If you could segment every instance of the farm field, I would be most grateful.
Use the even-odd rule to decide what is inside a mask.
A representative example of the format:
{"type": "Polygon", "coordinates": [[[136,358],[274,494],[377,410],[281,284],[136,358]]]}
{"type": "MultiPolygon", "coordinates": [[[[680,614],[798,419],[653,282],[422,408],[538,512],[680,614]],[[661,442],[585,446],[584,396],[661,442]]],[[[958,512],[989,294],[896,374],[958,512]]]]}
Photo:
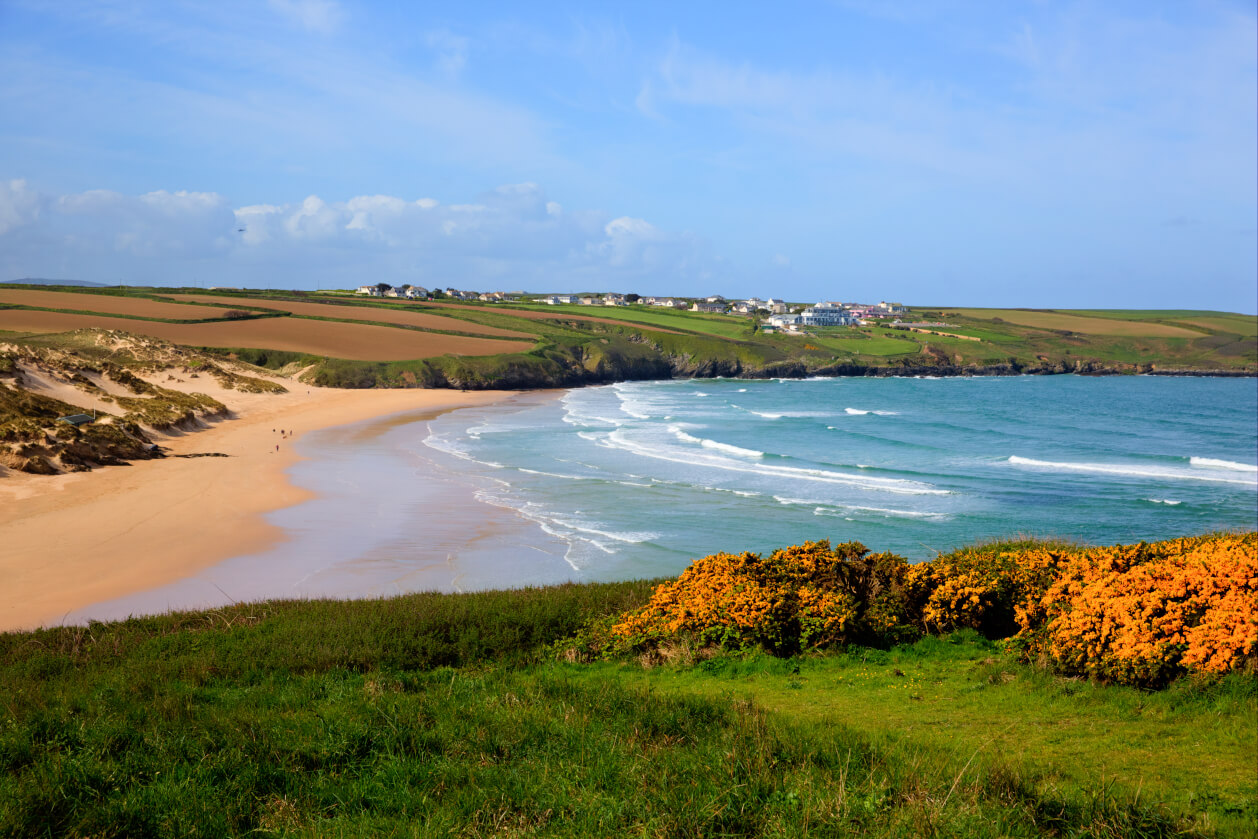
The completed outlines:
{"type": "Polygon", "coordinates": [[[289,318],[273,318],[200,324],[175,324],[110,317],[21,310],[0,310],[0,330],[21,333],[57,333],[86,328],[116,329],[191,346],[206,347],[267,349],[361,361],[397,361],[427,358],[444,355],[475,356],[522,352],[531,348],[532,342],[458,336],[362,324],[289,318]]]}
{"type": "MultiPolygon", "coordinates": [[[[479,324],[470,321],[417,311],[389,307],[365,305],[339,305],[328,303],[309,303],[275,299],[261,299],[256,305],[263,309],[284,311],[301,316],[387,323],[433,330],[471,333],[493,337],[519,338],[532,340],[534,336],[528,333],[479,324]]],[[[246,304],[251,301],[208,295],[169,295],[173,299],[184,299],[197,302],[230,305],[246,304]]]]}
{"type": "Polygon", "coordinates": [[[223,308],[214,308],[163,302],[139,297],[84,293],[0,288],[0,304],[8,304],[55,309],[84,311],[174,320],[196,320],[225,317],[227,309],[240,309],[247,310],[251,308],[242,301],[219,299],[207,302],[223,303],[223,308]]]}
{"type": "Polygon", "coordinates": [[[623,317],[608,317],[587,314],[592,310],[602,312],[606,307],[567,307],[525,308],[504,304],[495,304],[492,308],[429,300],[425,302],[425,306],[463,310],[467,312],[488,312],[535,321],[583,321],[621,326],[632,326],[677,334],[676,330],[666,328],[653,322],[644,321],[639,322],[623,317]]]}
{"type": "MultiPolygon", "coordinates": [[[[748,336],[751,319],[743,316],[684,312],[656,307],[634,305],[625,307],[605,307],[606,319],[617,322],[687,331],[718,337],[741,339],[748,336]]],[[[546,317],[562,317],[561,313],[581,315],[592,307],[561,305],[543,307],[547,310],[557,310],[553,316],[547,311],[532,310],[546,317]]]]}
{"type": "Polygon", "coordinates": [[[1053,311],[996,309],[946,308],[946,312],[954,312],[967,318],[990,321],[997,318],[1007,322],[1040,329],[1068,331],[1086,335],[1137,337],[1174,337],[1193,338],[1202,337],[1202,333],[1193,330],[1167,324],[1100,317],[1064,314],[1053,311]]]}

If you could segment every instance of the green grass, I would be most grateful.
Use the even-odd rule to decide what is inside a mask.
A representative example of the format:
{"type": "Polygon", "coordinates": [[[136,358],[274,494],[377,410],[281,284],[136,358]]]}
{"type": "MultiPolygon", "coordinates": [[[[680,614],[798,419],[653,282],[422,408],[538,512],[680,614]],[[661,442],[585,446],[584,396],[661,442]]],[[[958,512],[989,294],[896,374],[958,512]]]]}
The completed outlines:
{"type": "Polygon", "coordinates": [[[1177,813],[1208,813],[1210,822],[1240,836],[1258,826],[1258,777],[1253,770],[1258,751],[1258,680],[1238,673],[1218,685],[1196,685],[1186,681],[1159,693],[1060,678],[1014,661],[996,644],[969,633],[943,638],[933,637],[888,651],[858,649],[841,654],[784,661],[763,657],[721,660],[682,670],[646,671],[610,667],[600,678],[610,675],[629,685],[651,684],[652,690],[698,696],[740,698],[797,721],[850,727],[892,750],[923,750],[970,759],[980,768],[1017,767],[1018,773],[1072,801],[1084,801],[1103,785],[1121,799],[1155,802],[1177,813]]]}
{"type": "MultiPolygon", "coordinates": [[[[1258,369],[1258,317],[1237,314],[1186,310],[1137,311],[965,309],[914,307],[906,319],[948,322],[939,330],[980,338],[980,342],[880,328],[865,329],[815,328],[802,337],[755,333],[755,319],[639,306],[601,307],[466,303],[446,306],[290,291],[213,292],[237,300],[256,317],[289,316],[266,308],[267,301],[294,300],[356,306],[370,323],[372,309],[426,312],[481,325],[509,329],[535,336],[536,346],[527,352],[467,359],[448,358],[382,363],[312,358],[314,383],[362,387],[400,386],[457,387],[553,387],[629,379],[711,375],[806,376],[833,370],[862,373],[861,368],[889,368],[919,373],[943,366],[1039,372],[1087,372],[1212,371],[1254,374],[1258,369]],[[1089,323],[1101,331],[1132,331],[1138,321],[1185,331],[1169,337],[1090,333],[1089,323]],[[519,317],[522,309],[572,317],[573,321],[538,320],[519,317]],[[607,319],[623,326],[580,319],[607,319]]],[[[198,289],[115,289],[77,291],[85,302],[94,294],[129,295],[169,301],[171,293],[198,289]]],[[[465,334],[455,326],[448,330],[375,322],[381,326],[465,334]]],[[[254,347],[248,351],[274,357],[266,347],[254,347]]]]}
{"type": "Polygon", "coordinates": [[[501,310],[508,311],[515,308],[591,317],[599,317],[639,324],[726,338],[745,338],[751,335],[752,319],[748,317],[708,313],[702,313],[637,305],[622,307],[602,306],[501,304],[501,310]]]}
{"type": "Polygon", "coordinates": [[[178,835],[405,836],[1109,836],[1246,835],[1254,826],[1252,756],[1254,685],[1239,681],[1151,694],[1055,680],[1014,663],[974,635],[928,640],[911,647],[785,660],[753,655],[645,670],[635,664],[578,665],[554,660],[552,651],[588,619],[643,604],[653,585],[640,582],[459,595],[416,595],[376,601],[277,602],[29,633],[0,634],[0,836],[174,836],[178,835]]]}

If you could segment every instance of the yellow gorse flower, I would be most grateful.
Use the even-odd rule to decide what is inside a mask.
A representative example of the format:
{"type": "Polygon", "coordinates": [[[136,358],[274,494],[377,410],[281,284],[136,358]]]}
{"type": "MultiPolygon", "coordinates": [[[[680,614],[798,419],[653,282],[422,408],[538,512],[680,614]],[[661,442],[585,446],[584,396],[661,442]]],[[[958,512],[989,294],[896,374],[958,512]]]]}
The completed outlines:
{"type": "Polygon", "coordinates": [[[618,646],[647,647],[684,634],[723,647],[760,646],[779,654],[852,643],[883,644],[904,640],[922,632],[945,632],[969,626],[991,637],[1007,637],[1026,659],[1048,663],[1065,672],[1130,684],[1157,685],[1186,672],[1222,674],[1258,663],[1258,532],[1094,548],[966,548],[914,566],[892,553],[872,554],[860,543],[809,542],[775,551],[771,555],[718,553],[696,561],[676,580],[660,585],[646,606],[622,616],[610,629],[618,646]]]}

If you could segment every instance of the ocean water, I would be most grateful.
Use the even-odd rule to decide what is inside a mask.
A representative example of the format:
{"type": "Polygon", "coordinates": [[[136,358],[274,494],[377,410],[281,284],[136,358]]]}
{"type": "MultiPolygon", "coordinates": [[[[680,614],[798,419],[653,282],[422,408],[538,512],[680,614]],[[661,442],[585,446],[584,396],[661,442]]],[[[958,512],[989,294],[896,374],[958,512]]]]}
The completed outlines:
{"type": "Polygon", "coordinates": [[[1258,388],[1253,380],[1058,376],[1054,377],[671,381],[627,383],[568,391],[559,399],[524,405],[456,411],[432,421],[419,444],[462,459],[477,499],[527,519],[565,544],[564,560],[579,577],[606,578],[675,573],[696,557],[716,551],[763,550],[811,539],[854,540],[918,560],[978,540],[1024,533],[1106,543],[1165,538],[1217,529],[1254,528],[1258,495],[1258,388]]]}
{"type": "Polygon", "coordinates": [[[317,493],[312,500],[267,516],[289,538],[266,552],[234,558],[169,586],[89,607],[66,617],[68,623],[266,598],[383,596],[422,590],[453,591],[677,574],[694,559],[718,551],[763,551],[808,540],[856,541],[917,560],[979,540],[1027,533],[1104,544],[1258,526],[1258,383],[1251,379],[1043,377],[918,379],[702,380],[625,383],[560,392],[526,393],[495,405],[432,415],[418,412],[303,436],[291,480],[317,493]]]}

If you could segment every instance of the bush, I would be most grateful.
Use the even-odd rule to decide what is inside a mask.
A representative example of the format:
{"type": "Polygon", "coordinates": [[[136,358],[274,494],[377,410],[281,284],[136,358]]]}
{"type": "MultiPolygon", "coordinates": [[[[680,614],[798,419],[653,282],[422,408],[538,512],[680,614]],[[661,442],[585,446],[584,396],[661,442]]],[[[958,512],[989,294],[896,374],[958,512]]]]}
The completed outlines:
{"type": "Polygon", "coordinates": [[[872,554],[858,541],[832,546],[826,540],[778,550],[766,557],[752,553],[711,555],[695,562],[675,581],[660,585],[647,605],[592,635],[591,640],[614,652],[654,650],[664,642],[684,637],[694,638],[700,646],[730,649],[760,647],[779,655],[847,643],[878,645],[901,640],[913,634],[904,609],[903,581],[909,566],[905,559],[890,553],[872,554]]]}
{"type": "Polygon", "coordinates": [[[914,566],[892,553],[871,554],[861,543],[808,542],[763,556],[751,553],[711,555],[695,562],[675,581],[660,584],[644,608],[588,624],[574,647],[579,656],[660,655],[667,651],[760,648],[777,655],[852,644],[886,646],[930,634],[971,628],[993,639],[1005,638],[1022,657],[1065,673],[1144,687],[1158,687],[1185,673],[1209,677],[1258,669],[1258,532],[1085,549],[1032,543],[966,548],[914,566]]]}

